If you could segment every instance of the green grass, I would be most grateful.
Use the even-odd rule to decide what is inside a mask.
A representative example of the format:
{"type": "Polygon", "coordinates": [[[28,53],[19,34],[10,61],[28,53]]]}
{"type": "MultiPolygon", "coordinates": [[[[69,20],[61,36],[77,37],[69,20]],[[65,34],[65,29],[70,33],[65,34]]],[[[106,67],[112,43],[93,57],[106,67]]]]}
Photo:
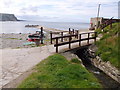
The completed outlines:
{"type": "Polygon", "coordinates": [[[77,58],[73,58],[72,60],[71,58],[71,62],[79,64],[81,64],[81,60],[80,62],[77,58]]]}
{"type": "Polygon", "coordinates": [[[120,69],[120,59],[117,58],[120,58],[119,51],[120,53],[119,48],[120,50],[119,45],[120,45],[119,41],[120,35],[118,37],[118,33],[120,33],[120,23],[114,23],[112,28],[111,30],[109,26],[105,28],[103,32],[99,29],[95,31],[99,32],[98,33],[98,34],[102,34],[104,36],[97,42],[98,52],[97,50],[96,55],[99,55],[102,59],[104,61],[110,61],[111,63],[111,64],[120,69]]]}
{"type": "Polygon", "coordinates": [[[57,54],[50,56],[46,59],[41,62],[34,68],[36,72],[34,72],[19,85],[18,88],[100,88],[103,87],[99,84],[97,79],[83,67],[79,64],[71,62],[67,60],[66,59],[66,58],[61,55],[57,54]]]}

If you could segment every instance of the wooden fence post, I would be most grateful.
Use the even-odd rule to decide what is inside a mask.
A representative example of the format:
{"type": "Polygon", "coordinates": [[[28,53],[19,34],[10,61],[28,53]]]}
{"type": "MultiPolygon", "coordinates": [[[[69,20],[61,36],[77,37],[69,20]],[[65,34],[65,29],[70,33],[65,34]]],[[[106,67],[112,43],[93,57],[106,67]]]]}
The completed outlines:
{"type": "Polygon", "coordinates": [[[110,29],[112,29],[112,19],[110,22],[110,29]]]}
{"type": "Polygon", "coordinates": [[[69,49],[71,49],[71,39],[72,39],[70,35],[69,40],[69,49]]]}
{"type": "Polygon", "coordinates": [[[73,30],[73,36],[74,34],[74,28],[73,30]]]}
{"type": "Polygon", "coordinates": [[[78,40],[79,31],[77,31],[77,35],[78,33],[77,38],[78,40]]]}
{"type": "Polygon", "coordinates": [[[71,34],[71,29],[69,27],[69,34],[71,34]]]}
{"type": "Polygon", "coordinates": [[[43,35],[44,37],[43,32],[43,27],[41,27],[41,44],[43,44],[43,35]]]}
{"type": "MultiPolygon", "coordinates": [[[[63,37],[61,37],[61,42],[63,42],[63,37]]],[[[61,36],[63,36],[63,32],[61,32],[61,36]]]]}
{"type": "Polygon", "coordinates": [[[90,33],[88,33],[88,40],[87,44],[89,45],[89,37],[90,33]]]}
{"type": "Polygon", "coordinates": [[[78,38],[78,29],[76,32],[77,37],[76,35],[77,40],[78,38]]]}
{"type": "MultiPolygon", "coordinates": [[[[79,40],[81,40],[81,34],[79,34],[79,40]]],[[[81,46],[81,41],[79,41],[79,46],[81,46]]]]}
{"type": "Polygon", "coordinates": [[[94,33],[95,35],[94,43],[96,44],[96,42],[97,32],[94,33]]]}
{"type": "MultiPolygon", "coordinates": [[[[58,45],[58,38],[56,38],[56,45],[58,45]]],[[[58,53],[58,46],[56,46],[56,53],[58,53]]]]}
{"type": "Polygon", "coordinates": [[[50,32],[50,39],[52,45],[52,32],[50,32]]]}

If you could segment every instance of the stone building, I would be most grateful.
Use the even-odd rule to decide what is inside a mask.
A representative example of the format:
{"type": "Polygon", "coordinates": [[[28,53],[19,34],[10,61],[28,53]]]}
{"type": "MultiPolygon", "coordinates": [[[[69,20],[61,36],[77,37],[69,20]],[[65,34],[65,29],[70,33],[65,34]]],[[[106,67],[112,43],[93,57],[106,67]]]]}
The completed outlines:
{"type": "Polygon", "coordinates": [[[90,28],[88,29],[93,30],[94,30],[98,28],[103,24],[106,24],[104,26],[110,25],[111,23],[120,22],[120,19],[113,19],[113,16],[111,19],[107,18],[99,17],[94,17],[96,18],[91,18],[90,23],[90,28]]]}

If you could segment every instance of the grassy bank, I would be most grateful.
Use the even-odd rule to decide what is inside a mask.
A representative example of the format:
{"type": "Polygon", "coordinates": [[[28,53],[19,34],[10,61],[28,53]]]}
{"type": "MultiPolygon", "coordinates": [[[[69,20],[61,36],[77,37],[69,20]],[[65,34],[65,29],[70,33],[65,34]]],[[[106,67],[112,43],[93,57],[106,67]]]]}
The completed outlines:
{"type": "Polygon", "coordinates": [[[116,67],[120,69],[120,59],[117,58],[120,58],[119,51],[120,53],[120,47],[119,49],[120,42],[119,44],[120,34],[119,36],[120,32],[120,23],[114,23],[112,28],[109,27],[111,26],[107,26],[106,29],[105,27],[103,31],[99,29],[95,31],[99,32],[98,33],[98,35],[102,35],[102,38],[97,43],[98,50],[96,54],[100,56],[102,59],[102,60],[106,61],[110,61],[111,63],[112,64],[116,67]]]}
{"type": "Polygon", "coordinates": [[[35,72],[34,72],[17,87],[22,88],[100,88],[101,86],[98,82],[98,80],[90,73],[83,67],[81,66],[79,61],[76,60],[78,59],[74,59],[70,61],[66,60],[66,58],[61,55],[57,54],[50,56],[46,59],[41,62],[34,68],[35,70],[35,72]]]}

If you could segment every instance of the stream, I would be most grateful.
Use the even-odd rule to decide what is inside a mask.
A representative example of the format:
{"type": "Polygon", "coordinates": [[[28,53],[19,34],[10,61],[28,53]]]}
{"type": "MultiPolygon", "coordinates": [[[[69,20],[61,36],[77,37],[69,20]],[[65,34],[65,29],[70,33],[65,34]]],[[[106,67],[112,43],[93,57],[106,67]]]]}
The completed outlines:
{"type": "Polygon", "coordinates": [[[118,83],[118,82],[114,80],[110,77],[107,75],[102,71],[93,65],[91,64],[90,59],[91,57],[88,52],[88,47],[90,46],[84,46],[82,47],[76,51],[75,52],[75,53],[82,61],[84,65],[89,72],[93,73],[93,74],[99,81],[103,87],[104,88],[114,88],[117,89],[115,90],[120,89],[120,83],[118,83]]]}

